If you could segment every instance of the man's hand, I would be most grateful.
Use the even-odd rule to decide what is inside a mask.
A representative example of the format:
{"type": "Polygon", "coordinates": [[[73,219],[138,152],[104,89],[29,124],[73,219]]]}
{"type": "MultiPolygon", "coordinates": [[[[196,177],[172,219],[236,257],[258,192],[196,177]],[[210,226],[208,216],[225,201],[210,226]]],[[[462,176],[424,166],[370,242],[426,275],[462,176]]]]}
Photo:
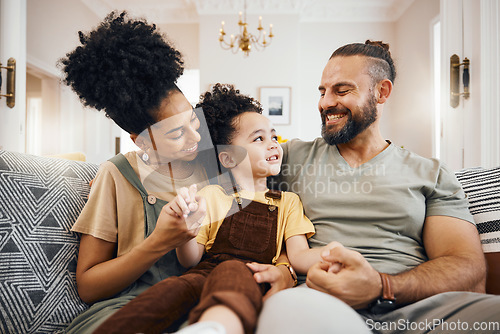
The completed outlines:
{"type": "Polygon", "coordinates": [[[277,266],[272,265],[253,262],[251,263],[247,263],[247,265],[254,273],[254,278],[257,283],[269,283],[271,287],[264,296],[263,299],[264,301],[274,294],[280,291],[294,286],[294,281],[288,269],[284,266],[277,266]]]}
{"type": "Polygon", "coordinates": [[[359,309],[367,307],[376,299],[381,295],[382,286],[379,274],[364,258],[360,253],[345,248],[339,243],[335,242],[329,244],[330,250],[326,250],[321,254],[323,261],[315,264],[309,269],[306,282],[309,287],[332,295],[342,300],[355,309],[359,309]]]}

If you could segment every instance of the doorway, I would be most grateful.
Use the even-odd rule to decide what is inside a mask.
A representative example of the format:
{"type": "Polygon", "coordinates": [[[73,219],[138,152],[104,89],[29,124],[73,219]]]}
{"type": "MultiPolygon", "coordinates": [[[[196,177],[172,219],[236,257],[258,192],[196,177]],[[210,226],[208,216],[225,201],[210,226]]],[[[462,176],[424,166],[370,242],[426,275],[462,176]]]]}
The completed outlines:
{"type": "Polygon", "coordinates": [[[25,149],[26,153],[36,155],[41,155],[42,150],[41,147],[41,139],[43,139],[41,131],[42,127],[42,80],[34,75],[27,73],[26,80],[26,130],[25,149]]]}

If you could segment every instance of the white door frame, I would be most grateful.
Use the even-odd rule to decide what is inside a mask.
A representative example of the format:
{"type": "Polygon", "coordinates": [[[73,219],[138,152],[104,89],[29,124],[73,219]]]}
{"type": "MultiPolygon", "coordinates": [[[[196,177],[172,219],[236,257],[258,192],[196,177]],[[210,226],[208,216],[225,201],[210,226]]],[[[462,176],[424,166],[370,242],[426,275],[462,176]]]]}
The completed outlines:
{"type": "Polygon", "coordinates": [[[441,0],[440,7],[441,33],[441,114],[442,128],[441,151],[441,158],[452,170],[457,170],[463,167],[464,163],[464,103],[464,99],[460,97],[460,103],[458,107],[454,108],[450,107],[450,56],[457,53],[461,61],[464,57],[463,52],[462,23],[462,15],[463,11],[462,0],[441,0]]]}
{"type": "MultiPolygon", "coordinates": [[[[0,99],[0,148],[7,150],[21,152],[25,152],[25,132],[26,110],[26,22],[27,4],[26,0],[0,0],[0,61],[5,67],[8,59],[12,57],[16,60],[16,88],[15,104],[14,108],[7,107],[5,98],[0,99]]],[[[2,77],[5,81],[2,85],[2,94],[5,94],[6,70],[2,69],[2,77]]]]}
{"type": "Polygon", "coordinates": [[[496,167],[500,166],[500,98],[499,94],[500,90],[500,66],[499,62],[500,56],[500,0],[481,0],[480,14],[481,16],[481,89],[481,165],[485,167],[496,167]]]}
{"type": "MultiPolygon", "coordinates": [[[[441,104],[443,127],[443,134],[441,150],[442,160],[454,170],[466,167],[493,167],[500,166],[500,98],[498,93],[500,89],[500,65],[498,61],[500,57],[500,33],[498,29],[500,22],[500,0],[441,0],[440,4],[442,63],[442,70],[441,74],[442,86],[441,104]],[[466,100],[461,97],[459,107],[455,108],[450,107],[450,58],[451,54],[457,54],[462,62],[466,56],[470,61],[470,98],[466,100]]],[[[464,90],[460,81],[460,93],[464,90]]]]}

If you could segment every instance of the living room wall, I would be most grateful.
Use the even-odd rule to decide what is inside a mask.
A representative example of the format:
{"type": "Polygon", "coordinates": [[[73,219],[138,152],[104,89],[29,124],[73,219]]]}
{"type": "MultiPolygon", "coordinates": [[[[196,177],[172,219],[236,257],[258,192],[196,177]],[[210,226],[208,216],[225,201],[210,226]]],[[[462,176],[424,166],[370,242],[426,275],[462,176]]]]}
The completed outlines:
{"type": "MultiPolygon", "coordinates": [[[[301,22],[297,15],[271,15],[263,17],[264,24],[273,23],[273,31],[276,37],[271,46],[260,52],[251,52],[249,57],[223,50],[218,46],[217,35],[221,21],[225,21],[225,29],[228,34],[237,32],[236,15],[200,15],[199,32],[199,58],[201,74],[201,91],[208,89],[210,85],[216,82],[233,83],[243,92],[259,98],[259,87],[268,86],[282,86],[291,87],[291,121],[289,125],[276,125],[278,132],[285,138],[299,138],[310,141],[320,135],[320,120],[317,110],[318,94],[317,89],[323,68],[332,52],[339,46],[354,42],[363,42],[367,39],[381,40],[390,44],[393,57],[397,65],[398,76],[392,98],[387,103],[383,117],[382,132],[385,137],[426,157],[432,157],[432,138],[433,134],[431,100],[432,75],[431,70],[431,22],[439,13],[439,2],[431,0],[417,0],[396,22],[301,22]]],[[[182,40],[177,38],[179,47],[193,50],[191,45],[194,40],[187,38],[182,40]]],[[[255,15],[247,15],[250,28],[259,18],[255,15]]],[[[174,36],[179,34],[176,30],[176,25],[165,25],[166,31],[172,31],[174,36]]]]}
{"type": "Polygon", "coordinates": [[[431,0],[419,0],[414,2],[394,25],[396,63],[398,74],[393,93],[390,117],[392,140],[412,151],[426,157],[432,157],[433,153],[434,112],[433,105],[433,80],[431,68],[432,51],[431,32],[433,20],[439,16],[440,8],[439,1],[431,0]]]}
{"type": "MultiPolygon", "coordinates": [[[[268,27],[269,23],[273,23],[273,32],[276,36],[271,45],[262,51],[252,51],[247,58],[240,52],[234,54],[228,50],[224,50],[219,46],[218,37],[221,21],[225,21],[225,29],[228,35],[238,33],[237,15],[201,15],[200,20],[200,79],[201,91],[207,90],[210,85],[218,82],[234,84],[242,92],[257,98],[260,98],[260,87],[291,87],[291,121],[289,125],[276,125],[277,132],[285,138],[295,138],[300,131],[300,121],[298,117],[299,99],[301,93],[298,84],[300,80],[299,67],[299,56],[300,42],[298,37],[300,28],[298,15],[267,15],[263,17],[263,26],[268,27]]],[[[258,20],[258,15],[247,15],[250,33],[256,31],[258,20]]]]}
{"type": "Polygon", "coordinates": [[[199,27],[199,23],[177,23],[175,24],[159,24],[158,28],[167,38],[181,53],[185,62],[184,64],[186,69],[200,69],[199,27]]]}
{"type": "MultiPolygon", "coordinates": [[[[115,137],[119,136],[119,128],[102,113],[83,108],[77,96],[67,87],[60,82],[60,73],[56,62],[79,44],[78,37],[78,31],[88,31],[100,23],[101,19],[92,12],[79,0],[27,0],[27,59],[28,73],[36,75],[42,79],[42,92],[41,129],[37,132],[42,134],[37,140],[42,151],[36,152],[27,152],[48,155],[73,152],[83,152],[86,156],[87,161],[98,163],[103,161],[115,154],[115,137]]],[[[32,125],[27,124],[27,129],[32,125]]]]}
{"type": "MultiPolygon", "coordinates": [[[[367,39],[374,40],[381,40],[390,44],[392,48],[395,43],[394,23],[374,22],[369,23],[357,22],[326,22],[324,23],[302,23],[300,29],[300,80],[299,84],[300,90],[299,121],[300,127],[298,137],[309,140],[320,136],[321,123],[317,106],[319,99],[318,87],[320,83],[322,72],[330,56],[338,47],[350,43],[364,43],[367,39]]],[[[389,101],[385,108],[384,122],[382,122],[382,134],[388,139],[392,138],[392,128],[390,122],[391,101],[389,101]]]]}
{"type": "MultiPolygon", "coordinates": [[[[385,137],[424,156],[432,156],[432,137],[431,115],[426,103],[426,83],[430,78],[430,45],[429,20],[439,14],[439,2],[431,0],[417,0],[397,22],[302,22],[297,14],[277,15],[264,15],[263,20],[264,27],[273,22],[274,41],[265,51],[252,51],[249,57],[221,49],[217,40],[220,22],[224,21],[228,35],[237,31],[237,15],[200,15],[199,23],[173,24],[162,24],[158,26],[185,55],[186,68],[200,68],[200,92],[207,90],[211,84],[218,82],[235,84],[242,92],[259,98],[259,87],[280,86],[291,87],[291,122],[287,125],[276,125],[278,132],[285,138],[297,138],[311,140],[320,135],[320,120],[317,110],[318,95],[317,90],[323,68],[330,55],[337,47],[350,42],[363,42],[367,39],[382,40],[390,43],[392,52],[399,70],[399,75],[392,98],[386,106],[382,131],[385,137]],[[416,58],[418,66],[413,65],[416,58]]],[[[58,73],[54,62],[77,45],[77,30],[88,31],[102,20],[78,0],[28,0],[28,59],[52,73],[58,73]]],[[[248,15],[249,28],[252,32],[257,27],[258,15],[248,15]]],[[[80,143],[76,149],[93,150],[96,145],[90,143],[85,145],[80,143]]],[[[92,122],[99,122],[96,118],[104,115],[91,113],[92,122]]],[[[115,131],[101,125],[102,131],[115,131]]]]}
{"type": "MultiPolygon", "coordinates": [[[[304,140],[312,140],[320,135],[320,119],[317,111],[318,93],[317,89],[323,68],[332,52],[341,45],[353,42],[363,42],[367,39],[385,40],[391,43],[395,40],[394,23],[374,22],[367,23],[353,22],[301,22],[298,15],[271,15],[263,17],[264,26],[273,22],[273,32],[276,36],[271,46],[260,52],[252,51],[246,59],[241,53],[236,54],[218,47],[217,36],[221,21],[225,21],[225,29],[228,34],[236,32],[236,16],[205,15],[200,17],[200,51],[201,91],[208,89],[209,85],[218,82],[233,83],[243,92],[259,98],[259,88],[268,86],[291,87],[291,120],[289,125],[276,125],[277,132],[285,138],[300,138],[304,140]]],[[[249,15],[247,21],[257,23],[258,17],[249,15]]],[[[390,138],[390,126],[386,130],[390,138]]]]}
{"type": "MultiPolygon", "coordinates": [[[[225,21],[225,29],[228,34],[237,32],[237,15],[202,15],[199,24],[188,25],[168,24],[159,26],[186,56],[197,49],[193,44],[198,41],[198,54],[201,74],[200,89],[203,93],[210,85],[217,82],[232,83],[244,93],[259,98],[259,87],[280,86],[291,87],[291,122],[287,125],[276,125],[277,131],[285,138],[300,138],[304,140],[312,140],[320,135],[320,119],[317,111],[318,93],[317,89],[323,68],[332,52],[341,45],[353,42],[363,42],[367,39],[388,41],[392,48],[395,44],[395,22],[315,22],[301,22],[297,15],[271,15],[262,17],[265,25],[273,22],[273,33],[277,36],[270,46],[263,51],[252,51],[247,58],[240,52],[235,54],[220,47],[217,39],[221,21],[225,21]],[[193,32],[192,26],[199,28],[199,34],[193,32]]],[[[384,116],[383,133],[388,139],[392,139],[392,129],[390,117],[391,103],[389,102],[384,116]]],[[[256,27],[258,16],[248,15],[249,28],[256,27]]]]}
{"type": "Polygon", "coordinates": [[[78,30],[87,31],[100,23],[100,19],[79,0],[28,0],[27,5],[27,49],[28,59],[41,66],[45,66],[46,70],[52,73],[57,73],[56,62],[78,44],[78,30]]]}

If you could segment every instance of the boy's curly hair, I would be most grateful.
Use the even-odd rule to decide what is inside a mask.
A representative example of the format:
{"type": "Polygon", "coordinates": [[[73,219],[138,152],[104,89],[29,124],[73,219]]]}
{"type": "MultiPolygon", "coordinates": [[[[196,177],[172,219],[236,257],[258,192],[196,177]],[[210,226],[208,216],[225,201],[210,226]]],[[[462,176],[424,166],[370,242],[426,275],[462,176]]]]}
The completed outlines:
{"type": "Polygon", "coordinates": [[[159,120],[157,115],[161,101],[171,92],[178,89],[175,82],[183,72],[183,62],[180,52],[167,43],[160,33],[156,31],[156,25],[148,25],[146,21],[129,19],[125,11],[119,14],[115,12],[110,13],[96,29],[86,34],[80,31],[79,36],[81,45],[58,61],[65,75],[64,83],[70,86],[79,96],[83,104],[101,110],[126,132],[139,134],[145,129],[159,120]]]}
{"type": "Polygon", "coordinates": [[[211,137],[214,145],[230,145],[237,129],[238,116],[246,112],[253,112],[262,113],[262,108],[260,102],[246,95],[241,94],[239,90],[235,89],[233,85],[216,83],[213,87],[211,91],[207,91],[200,97],[200,101],[195,107],[202,107],[211,137]]]}

